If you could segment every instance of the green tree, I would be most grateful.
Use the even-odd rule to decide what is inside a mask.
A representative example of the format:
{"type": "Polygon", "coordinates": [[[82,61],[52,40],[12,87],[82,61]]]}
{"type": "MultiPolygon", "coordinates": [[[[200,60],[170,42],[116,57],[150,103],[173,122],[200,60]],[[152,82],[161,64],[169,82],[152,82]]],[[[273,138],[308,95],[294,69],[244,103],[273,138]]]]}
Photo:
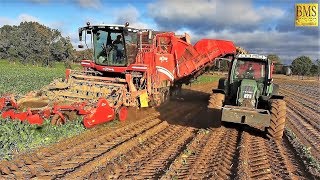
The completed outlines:
{"type": "MultiPolygon", "coordinates": [[[[11,37],[14,33],[14,29],[13,27],[8,25],[4,25],[1,29],[0,27],[0,59],[6,59],[10,58],[9,51],[10,47],[11,45],[10,38],[7,37],[11,37]]],[[[11,52],[13,49],[10,50],[11,52]]]]}
{"type": "Polygon", "coordinates": [[[74,56],[75,62],[80,62],[80,61],[85,59],[89,60],[92,59],[93,49],[86,49],[84,50],[80,50],[78,51],[74,50],[73,55],[74,53],[75,58],[74,56]]]}
{"type": "Polygon", "coordinates": [[[274,54],[270,54],[266,57],[269,59],[274,63],[281,64],[282,62],[278,55],[274,54]]]}
{"type": "Polygon", "coordinates": [[[47,27],[36,22],[22,22],[17,26],[12,26],[6,25],[0,28],[0,58],[3,59],[5,58],[11,61],[18,59],[19,61],[23,63],[42,64],[47,66],[52,64],[52,62],[57,61],[61,61],[72,60],[74,57],[73,53],[73,49],[70,38],[62,36],[60,31],[47,27]]]}
{"type": "Polygon", "coordinates": [[[305,56],[301,56],[299,57],[294,60],[293,60],[292,64],[292,68],[293,74],[300,75],[305,76],[303,75],[308,75],[310,72],[310,68],[311,70],[312,64],[313,64],[311,59],[309,57],[305,56]]]}
{"type": "Polygon", "coordinates": [[[314,62],[316,63],[313,63],[310,70],[310,74],[314,76],[318,76],[319,78],[320,74],[320,59],[318,59],[314,62]]]}

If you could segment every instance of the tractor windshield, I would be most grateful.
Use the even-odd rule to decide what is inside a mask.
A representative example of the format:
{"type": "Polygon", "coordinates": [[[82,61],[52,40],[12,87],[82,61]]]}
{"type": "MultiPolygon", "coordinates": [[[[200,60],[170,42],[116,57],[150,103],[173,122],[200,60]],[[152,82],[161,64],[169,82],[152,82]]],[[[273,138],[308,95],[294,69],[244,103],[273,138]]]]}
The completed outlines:
{"type": "Polygon", "coordinates": [[[253,79],[257,81],[263,82],[265,80],[266,70],[266,61],[247,59],[238,59],[236,62],[233,75],[234,75],[233,79],[235,80],[248,79],[253,79]]]}
{"type": "Polygon", "coordinates": [[[115,30],[107,29],[109,30],[102,29],[98,29],[100,30],[93,31],[93,37],[94,55],[95,63],[100,65],[113,66],[126,66],[134,61],[137,51],[137,38],[136,33],[132,32],[124,33],[120,30],[115,30]]]}

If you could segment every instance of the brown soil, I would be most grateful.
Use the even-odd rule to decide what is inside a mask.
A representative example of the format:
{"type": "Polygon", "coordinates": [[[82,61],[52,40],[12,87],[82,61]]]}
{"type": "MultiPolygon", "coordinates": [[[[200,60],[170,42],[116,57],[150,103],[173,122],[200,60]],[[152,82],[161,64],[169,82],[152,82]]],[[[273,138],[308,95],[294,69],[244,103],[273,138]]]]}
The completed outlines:
{"type": "MultiPolygon", "coordinates": [[[[241,126],[233,124],[225,124],[219,128],[215,128],[213,117],[207,117],[206,108],[211,89],[218,84],[203,84],[184,88],[182,97],[173,100],[157,108],[139,109],[130,109],[128,121],[111,125],[105,124],[89,130],[78,136],[60,142],[49,147],[42,148],[33,153],[17,156],[13,161],[0,161],[0,172],[1,178],[8,179],[36,178],[89,179],[272,179],[316,179],[319,174],[311,174],[285,135],[282,142],[277,142],[267,139],[264,132],[248,126],[241,126]]],[[[315,150],[318,146],[319,131],[315,125],[318,119],[309,120],[310,116],[316,118],[319,114],[308,108],[314,114],[310,114],[305,118],[294,110],[297,109],[306,113],[305,106],[299,106],[297,101],[292,100],[294,107],[289,108],[288,113],[296,115],[289,116],[287,127],[296,127],[297,135],[310,144],[314,143],[315,150]],[[313,139],[307,137],[307,132],[314,134],[313,139]],[[301,127],[297,124],[302,121],[301,127]]],[[[303,96],[307,101],[313,98],[303,96]]]]}
{"type": "Polygon", "coordinates": [[[320,159],[320,152],[319,154],[320,146],[320,107],[319,109],[320,101],[320,83],[316,81],[303,81],[278,79],[277,83],[280,85],[280,93],[285,96],[285,99],[287,103],[287,127],[295,133],[298,138],[306,147],[310,147],[310,150],[313,156],[319,161],[320,159]]]}

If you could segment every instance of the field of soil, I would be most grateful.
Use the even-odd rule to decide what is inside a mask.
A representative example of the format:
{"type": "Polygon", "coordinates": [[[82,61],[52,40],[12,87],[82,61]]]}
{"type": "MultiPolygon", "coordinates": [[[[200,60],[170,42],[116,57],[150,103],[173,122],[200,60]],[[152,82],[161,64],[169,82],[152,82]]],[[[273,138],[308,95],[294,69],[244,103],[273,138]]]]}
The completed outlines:
{"type": "Polygon", "coordinates": [[[0,161],[0,177],[6,179],[36,178],[89,179],[316,179],[320,178],[319,169],[309,164],[311,158],[319,165],[320,125],[319,104],[320,100],[319,83],[312,81],[294,81],[286,79],[276,79],[280,85],[282,94],[286,95],[287,107],[287,128],[283,141],[279,142],[268,140],[260,129],[248,126],[241,126],[234,124],[224,124],[219,128],[215,128],[213,121],[214,117],[207,117],[206,105],[211,91],[217,83],[199,84],[183,89],[183,98],[173,100],[158,108],[140,109],[141,110],[131,109],[129,121],[113,126],[102,126],[91,129],[75,137],[64,140],[51,146],[39,149],[33,153],[16,156],[12,161],[0,161]],[[310,151],[311,155],[307,157],[300,149],[305,147],[310,151]]]}

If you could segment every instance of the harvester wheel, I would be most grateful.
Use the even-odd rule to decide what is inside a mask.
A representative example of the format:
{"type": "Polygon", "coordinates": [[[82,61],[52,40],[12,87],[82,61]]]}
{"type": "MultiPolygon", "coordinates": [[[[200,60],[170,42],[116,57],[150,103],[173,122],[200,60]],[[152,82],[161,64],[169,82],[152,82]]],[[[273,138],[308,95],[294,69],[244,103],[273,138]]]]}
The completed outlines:
{"type": "Polygon", "coordinates": [[[219,127],[221,126],[221,118],[222,108],[225,97],[225,95],[221,93],[213,93],[210,97],[209,102],[207,107],[208,113],[208,117],[212,120],[213,118],[214,122],[214,126],[219,127]]]}
{"type": "Polygon", "coordinates": [[[119,108],[117,114],[118,119],[121,121],[125,121],[126,120],[128,115],[128,111],[127,107],[123,106],[119,108]]]}
{"type": "Polygon", "coordinates": [[[282,138],[285,126],[286,116],[286,104],[284,100],[276,99],[278,100],[272,100],[271,105],[271,117],[270,126],[271,127],[267,128],[267,134],[268,138],[272,138],[276,140],[281,140],[282,138]]]}

